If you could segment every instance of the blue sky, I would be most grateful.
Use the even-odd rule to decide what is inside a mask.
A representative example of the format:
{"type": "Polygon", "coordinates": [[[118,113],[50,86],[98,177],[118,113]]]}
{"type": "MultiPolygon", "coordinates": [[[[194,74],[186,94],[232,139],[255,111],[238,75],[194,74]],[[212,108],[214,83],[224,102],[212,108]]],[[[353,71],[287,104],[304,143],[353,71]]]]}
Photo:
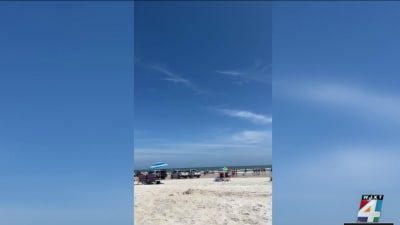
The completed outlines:
{"type": "Polygon", "coordinates": [[[274,137],[273,141],[274,167],[274,198],[273,219],[275,225],[295,224],[323,224],[330,225],[356,221],[361,194],[372,193],[381,193],[385,195],[383,203],[381,222],[389,222],[400,223],[398,209],[400,182],[397,178],[400,167],[398,161],[400,154],[398,148],[400,141],[398,128],[400,124],[400,84],[398,60],[400,56],[400,35],[398,22],[400,18],[400,4],[396,2],[273,2],[273,79],[274,137]]]}
{"type": "Polygon", "coordinates": [[[133,224],[132,200],[133,134],[133,2],[108,3],[104,2],[0,2],[0,100],[1,104],[0,117],[0,191],[1,195],[0,208],[0,224],[133,224]]]}
{"type": "Polygon", "coordinates": [[[385,193],[381,220],[399,223],[397,202],[400,183],[397,179],[400,113],[399,70],[400,47],[398,26],[400,5],[395,2],[378,3],[374,2],[274,2],[271,29],[271,2],[237,2],[135,3],[135,25],[133,19],[133,2],[14,3],[2,2],[0,9],[0,49],[0,96],[2,105],[0,115],[0,193],[0,224],[132,224],[132,150],[135,146],[135,168],[144,168],[157,161],[167,161],[171,167],[264,164],[271,163],[272,116],[271,97],[274,101],[274,198],[273,219],[275,225],[320,223],[331,225],[355,220],[361,193],[385,193]],[[271,95],[271,64],[274,90],[271,95]]]}
{"type": "Polygon", "coordinates": [[[157,161],[166,161],[170,167],[271,164],[272,115],[271,102],[271,2],[254,2],[250,3],[240,2],[135,2],[135,168],[146,168],[157,161]]]}

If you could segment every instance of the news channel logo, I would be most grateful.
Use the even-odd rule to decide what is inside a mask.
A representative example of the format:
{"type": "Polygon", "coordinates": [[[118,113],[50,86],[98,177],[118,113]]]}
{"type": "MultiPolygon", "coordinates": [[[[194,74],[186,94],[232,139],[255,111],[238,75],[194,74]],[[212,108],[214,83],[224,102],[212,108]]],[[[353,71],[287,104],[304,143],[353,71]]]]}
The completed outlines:
{"type": "Polygon", "coordinates": [[[380,216],[381,218],[381,211],[383,199],[384,195],[362,195],[361,200],[360,206],[358,212],[358,217],[357,222],[379,222],[380,216]]]}

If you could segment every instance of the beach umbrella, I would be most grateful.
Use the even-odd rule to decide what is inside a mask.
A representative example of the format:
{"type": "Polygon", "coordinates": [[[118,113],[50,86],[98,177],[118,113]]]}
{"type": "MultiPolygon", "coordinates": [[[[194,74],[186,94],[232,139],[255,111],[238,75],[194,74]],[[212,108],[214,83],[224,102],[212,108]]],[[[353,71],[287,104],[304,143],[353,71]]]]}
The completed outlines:
{"type": "Polygon", "coordinates": [[[168,166],[168,164],[164,162],[158,162],[150,166],[150,169],[155,169],[168,166]]]}
{"type": "MultiPolygon", "coordinates": [[[[168,164],[164,162],[158,162],[150,166],[150,169],[156,169],[168,166],[168,164]]],[[[161,178],[161,171],[159,174],[159,178],[161,178]]],[[[156,175],[157,177],[157,174],[156,175]]]]}

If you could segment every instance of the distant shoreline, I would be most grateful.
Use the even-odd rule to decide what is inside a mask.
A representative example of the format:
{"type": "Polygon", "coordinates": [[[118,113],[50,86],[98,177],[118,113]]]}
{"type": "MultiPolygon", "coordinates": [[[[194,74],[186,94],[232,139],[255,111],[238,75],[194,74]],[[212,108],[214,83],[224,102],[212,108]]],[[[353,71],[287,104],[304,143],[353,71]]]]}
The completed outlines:
{"type": "MultiPolygon", "coordinates": [[[[208,170],[210,171],[214,170],[218,170],[222,168],[224,166],[219,166],[217,167],[214,166],[210,167],[173,167],[159,168],[161,169],[165,169],[170,172],[170,171],[177,170],[184,170],[195,169],[199,171],[204,171],[208,170]]],[[[250,170],[257,169],[262,168],[260,169],[267,168],[271,168],[272,170],[272,165],[248,165],[244,166],[226,166],[226,167],[238,170],[242,170],[246,169],[250,170]]],[[[143,171],[147,171],[150,169],[148,168],[144,168],[140,169],[135,169],[133,170],[139,172],[143,171]]]]}

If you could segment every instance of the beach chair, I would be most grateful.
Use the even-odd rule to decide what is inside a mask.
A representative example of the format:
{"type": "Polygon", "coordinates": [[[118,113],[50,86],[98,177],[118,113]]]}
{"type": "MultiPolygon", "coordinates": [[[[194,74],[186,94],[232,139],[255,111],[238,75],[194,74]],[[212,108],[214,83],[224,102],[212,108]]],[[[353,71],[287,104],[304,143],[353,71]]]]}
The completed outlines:
{"type": "Polygon", "coordinates": [[[220,176],[215,177],[215,180],[213,181],[217,182],[224,181],[224,174],[220,172],[219,175],[220,176]]]}
{"type": "Polygon", "coordinates": [[[141,174],[137,177],[139,178],[138,181],[138,182],[142,184],[146,184],[147,182],[147,176],[143,174],[141,174]]]}
{"type": "Polygon", "coordinates": [[[228,173],[221,173],[220,171],[219,176],[220,177],[216,177],[215,180],[216,181],[230,181],[230,175],[229,177],[228,173]]]}
{"type": "Polygon", "coordinates": [[[148,174],[147,177],[147,184],[151,184],[155,183],[159,184],[160,182],[159,183],[159,178],[154,174],[148,174]]]}

